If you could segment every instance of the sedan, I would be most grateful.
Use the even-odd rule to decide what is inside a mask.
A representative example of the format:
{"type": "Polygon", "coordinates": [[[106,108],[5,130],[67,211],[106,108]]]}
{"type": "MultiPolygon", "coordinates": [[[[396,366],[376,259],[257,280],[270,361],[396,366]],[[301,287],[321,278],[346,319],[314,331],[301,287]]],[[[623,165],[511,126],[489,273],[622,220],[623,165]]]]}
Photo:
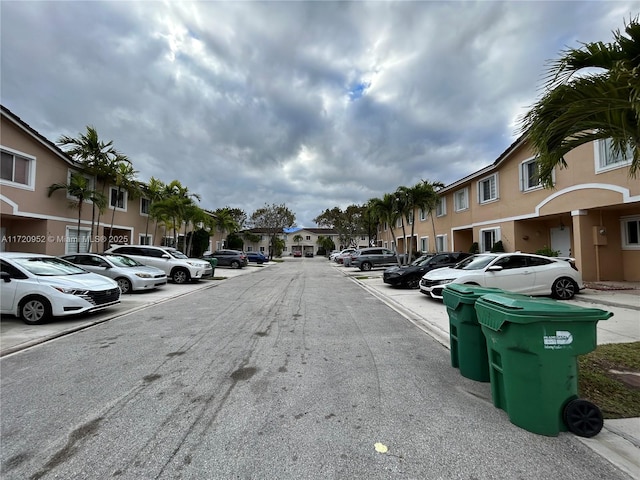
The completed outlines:
{"type": "Polygon", "coordinates": [[[165,271],[151,266],[147,266],[127,256],[115,254],[105,254],[101,255],[88,253],[86,254],[75,254],[62,256],[61,258],[74,264],[78,265],[86,270],[114,279],[118,284],[123,295],[135,291],[140,291],[153,289],[167,284],[167,276],[165,271]]]}
{"type": "Polygon", "coordinates": [[[265,263],[269,261],[269,260],[265,255],[260,252],[255,252],[251,251],[253,252],[248,252],[246,253],[247,259],[249,262],[256,262],[259,264],[265,263]]]}
{"type": "Polygon", "coordinates": [[[112,279],[89,272],[64,260],[47,255],[29,253],[3,252],[0,256],[0,274],[2,282],[0,308],[0,313],[19,317],[28,325],[44,323],[52,317],[60,317],[96,311],[119,303],[121,293],[117,283],[112,279]]]}
{"type": "Polygon", "coordinates": [[[395,287],[414,288],[418,288],[421,278],[428,272],[435,269],[448,266],[452,266],[471,255],[469,253],[457,252],[439,252],[441,253],[423,255],[409,265],[405,266],[395,266],[387,268],[384,272],[383,277],[384,283],[395,287]]]}
{"type": "Polygon", "coordinates": [[[581,275],[575,266],[572,259],[561,259],[517,252],[496,254],[490,253],[475,255],[463,260],[454,267],[440,268],[425,274],[420,282],[420,292],[437,299],[441,299],[443,290],[446,285],[452,283],[466,284],[498,288],[508,291],[529,295],[550,295],[557,299],[566,300],[570,299],[584,287],[581,275]]]}

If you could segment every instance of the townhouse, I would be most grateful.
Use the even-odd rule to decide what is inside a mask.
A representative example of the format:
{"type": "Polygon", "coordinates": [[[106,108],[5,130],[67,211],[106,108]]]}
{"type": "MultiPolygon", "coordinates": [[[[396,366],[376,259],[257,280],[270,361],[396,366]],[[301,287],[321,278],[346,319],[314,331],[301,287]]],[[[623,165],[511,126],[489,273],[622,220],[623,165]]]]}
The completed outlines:
{"type": "MultiPolygon", "coordinates": [[[[277,235],[284,243],[282,256],[287,256],[291,255],[296,251],[300,251],[303,255],[310,254],[316,255],[319,248],[318,239],[323,236],[331,239],[338,248],[338,234],[334,229],[328,228],[311,228],[293,227],[284,229],[283,232],[277,235]]],[[[269,230],[258,228],[252,228],[244,231],[240,233],[244,240],[244,251],[258,251],[268,256],[271,237],[269,230]]]]}
{"type": "Polygon", "coordinates": [[[0,106],[1,119],[0,128],[1,173],[0,182],[0,251],[21,251],[57,255],[88,250],[90,241],[92,251],[101,252],[113,243],[136,243],[160,245],[165,233],[164,228],[149,219],[149,201],[145,198],[128,198],[126,192],[119,192],[115,184],[95,185],[93,178],[87,177],[92,189],[103,191],[109,202],[93,232],[91,228],[94,211],[92,202],[84,202],[81,211],[79,230],[77,200],[62,189],[49,195],[49,187],[54,184],[68,184],[72,173],[81,171],[79,166],[64,152],[4,106],[0,106]]]}
{"type": "MultiPolygon", "coordinates": [[[[440,190],[440,202],[431,220],[425,212],[415,212],[414,248],[423,251],[469,251],[476,242],[480,252],[488,252],[500,240],[506,252],[517,251],[532,253],[545,249],[556,251],[562,256],[574,257],[585,281],[640,281],[640,178],[629,177],[630,156],[623,158],[612,155],[609,141],[599,141],[580,146],[566,155],[567,168],[556,168],[554,172],[554,188],[543,188],[538,179],[535,154],[522,136],[504,151],[493,164],[453,183],[440,190]]],[[[411,239],[396,235],[402,230],[395,227],[396,238],[391,238],[390,229],[380,226],[379,231],[379,245],[404,251],[411,239]]]]}

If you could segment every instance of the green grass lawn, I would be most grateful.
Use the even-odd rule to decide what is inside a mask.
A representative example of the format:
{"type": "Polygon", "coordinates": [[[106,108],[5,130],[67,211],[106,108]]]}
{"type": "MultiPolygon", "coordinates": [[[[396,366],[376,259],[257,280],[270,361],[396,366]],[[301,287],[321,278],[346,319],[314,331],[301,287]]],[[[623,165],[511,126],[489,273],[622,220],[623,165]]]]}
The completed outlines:
{"type": "Polygon", "coordinates": [[[592,402],[600,408],[605,419],[629,418],[640,417],[640,377],[631,375],[622,375],[611,372],[631,372],[640,373],[640,342],[632,343],[599,345],[592,353],[578,357],[579,369],[579,396],[592,402]]]}

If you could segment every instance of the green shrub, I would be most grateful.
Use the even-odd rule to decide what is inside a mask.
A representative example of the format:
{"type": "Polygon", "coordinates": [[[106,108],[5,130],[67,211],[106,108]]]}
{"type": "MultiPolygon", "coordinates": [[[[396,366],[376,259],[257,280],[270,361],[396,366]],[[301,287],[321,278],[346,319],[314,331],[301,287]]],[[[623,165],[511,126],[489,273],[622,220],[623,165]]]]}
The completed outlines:
{"type": "Polygon", "coordinates": [[[542,249],[540,249],[535,252],[536,254],[551,257],[558,257],[561,252],[553,250],[549,247],[545,245],[542,249]]]}
{"type": "Polygon", "coordinates": [[[498,253],[505,252],[505,250],[502,242],[501,240],[496,242],[495,242],[491,250],[491,253],[498,253]]]}

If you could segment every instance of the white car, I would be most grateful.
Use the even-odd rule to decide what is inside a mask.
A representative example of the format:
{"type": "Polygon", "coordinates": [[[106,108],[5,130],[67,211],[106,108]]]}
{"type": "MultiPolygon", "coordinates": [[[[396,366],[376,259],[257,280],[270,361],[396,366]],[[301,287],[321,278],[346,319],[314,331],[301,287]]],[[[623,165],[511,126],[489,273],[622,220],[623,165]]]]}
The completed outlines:
{"type": "Polygon", "coordinates": [[[581,275],[571,259],[560,259],[538,255],[517,252],[513,253],[490,253],[474,255],[462,261],[453,267],[442,268],[430,271],[423,276],[420,282],[420,292],[437,299],[442,299],[442,291],[446,285],[452,283],[476,285],[484,287],[495,287],[507,291],[529,295],[550,295],[558,299],[566,300],[570,299],[584,287],[581,275]]]}
{"type": "Polygon", "coordinates": [[[152,266],[163,270],[172,281],[177,284],[181,284],[192,281],[197,281],[204,278],[208,278],[213,276],[213,269],[210,263],[205,260],[187,257],[186,255],[172,247],[166,247],[143,245],[122,245],[109,248],[105,253],[112,253],[129,256],[133,258],[142,264],[152,266]]]}
{"type": "Polygon", "coordinates": [[[61,258],[91,272],[111,278],[117,282],[122,294],[126,294],[136,291],[140,291],[151,290],[166,285],[167,281],[167,275],[163,270],[150,266],[144,265],[132,258],[127,257],[123,255],[111,254],[103,254],[81,253],[61,256],[61,258]]]}
{"type": "Polygon", "coordinates": [[[0,256],[1,275],[0,302],[0,313],[17,316],[29,325],[42,323],[53,317],[61,317],[100,310],[120,302],[120,289],[114,280],[87,271],[61,259],[47,255],[29,253],[3,252],[0,256]]]}

